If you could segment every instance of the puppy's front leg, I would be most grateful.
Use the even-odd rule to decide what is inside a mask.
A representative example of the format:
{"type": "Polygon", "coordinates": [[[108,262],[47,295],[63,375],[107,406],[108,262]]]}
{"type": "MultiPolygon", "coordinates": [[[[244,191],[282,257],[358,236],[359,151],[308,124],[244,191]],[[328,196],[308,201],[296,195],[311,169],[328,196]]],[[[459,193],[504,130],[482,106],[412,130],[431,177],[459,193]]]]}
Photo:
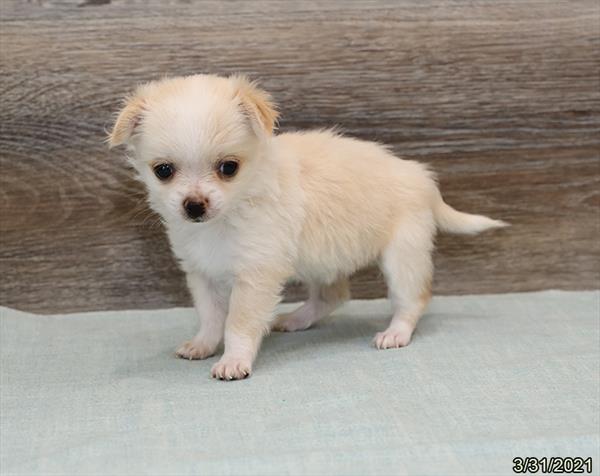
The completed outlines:
{"type": "Polygon", "coordinates": [[[190,341],[185,342],[177,351],[176,355],[182,358],[191,360],[208,358],[214,354],[223,337],[225,320],[229,293],[219,288],[199,273],[187,273],[187,281],[200,322],[200,329],[196,336],[190,341]]]}
{"type": "Polygon", "coordinates": [[[260,280],[246,279],[237,279],[232,290],[229,306],[229,313],[226,320],[225,331],[225,350],[223,356],[212,368],[211,375],[215,378],[230,380],[246,378],[252,372],[252,365],[257,353],[264,335],[268,333],[274,314],[275,307],[280,299],[280,294],[284,280],[273,277],[265,279],[263,274],[260,280]]]}

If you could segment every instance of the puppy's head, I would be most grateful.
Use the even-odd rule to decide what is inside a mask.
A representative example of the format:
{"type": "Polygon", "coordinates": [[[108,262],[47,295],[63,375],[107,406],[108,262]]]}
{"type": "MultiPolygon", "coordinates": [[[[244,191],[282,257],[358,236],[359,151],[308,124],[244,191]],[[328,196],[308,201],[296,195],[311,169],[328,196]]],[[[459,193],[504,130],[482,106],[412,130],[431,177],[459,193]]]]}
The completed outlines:
{"type": "Polygon", "coordinates": [[[269,95],[241,75],[227,78],[205,75],[196,75],[152,82],[139,87],[135,93],[126,99],[108,139],[110,147],[126,144],[132,153],[131,161],[148,190],[151,206],[169,221],[203,222],[220,215],[251,189],[260,170],[264,148],[275,127],[277,113],[269,95]]]}

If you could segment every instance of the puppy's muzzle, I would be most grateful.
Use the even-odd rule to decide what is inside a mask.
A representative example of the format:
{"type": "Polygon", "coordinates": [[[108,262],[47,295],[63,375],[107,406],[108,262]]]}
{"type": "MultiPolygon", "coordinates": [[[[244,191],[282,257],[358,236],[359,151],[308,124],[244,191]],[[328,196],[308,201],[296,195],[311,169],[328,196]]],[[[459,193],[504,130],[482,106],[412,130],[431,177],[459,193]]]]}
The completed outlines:
{"type": "Polygon", "coordinates": [[[195,201],[187,199],[183,202],[183,206],[186,216],[191,220],[197,222],[201,222],[206,212],[206,206],[205,202],[195,201]]]}

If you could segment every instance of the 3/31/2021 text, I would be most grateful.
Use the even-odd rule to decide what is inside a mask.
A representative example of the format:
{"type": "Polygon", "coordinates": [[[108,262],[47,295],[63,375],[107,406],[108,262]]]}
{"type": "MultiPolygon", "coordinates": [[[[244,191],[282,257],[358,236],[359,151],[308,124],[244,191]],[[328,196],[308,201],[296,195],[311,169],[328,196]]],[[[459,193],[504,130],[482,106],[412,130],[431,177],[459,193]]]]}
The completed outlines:
{"type": "Polygon", "coordinates": [[[592,471],[592,457],[585,458],[579,457],[515,457],[513,460],[513,472],[518,474],[523,473],[566,474],[590,474],[592,471]]]}

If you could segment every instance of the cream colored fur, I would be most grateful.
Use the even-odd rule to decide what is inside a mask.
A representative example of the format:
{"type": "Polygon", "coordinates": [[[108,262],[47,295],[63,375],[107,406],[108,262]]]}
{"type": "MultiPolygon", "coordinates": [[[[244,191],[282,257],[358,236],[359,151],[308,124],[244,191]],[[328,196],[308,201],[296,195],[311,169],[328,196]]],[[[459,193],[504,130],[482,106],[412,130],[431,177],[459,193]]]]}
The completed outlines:
{"type": "Polygon", "coordinates": [[[237,379],[249,375],[263,336],[271,330],[289,331],[305,329],[327,315],[349,297],[347,277],[359,269],[378,262],[386,278],[395,312],[389,327],[373,338],[377,349],[406,346],[431,294],[433,241],[437,228],[456,233],[475,233],[506,224],[486,217],[458,212],[443,202],[434,178],[424,165],[395,157],[385,146],[346,137],[328,130],[272,135],[278,114],[268,94],[243,77],[194,76],[157,81],[141,86],[124,104],[109,139],[111,146],[127,144],[139,179],[145,183],[152,208],[162,215],[174,253],[183,268],[200,320],[200,332],[176,352],[185,359],[203,359],[213,355],[224,339],[224,354],[211,370],[214,378],[237,379]],[[309,300],[296,311],[279,317],[273,315],[286,280],[298,279],[308,284],[309,300]],[[187,200],[201,201],[207,208],[199,223],[188,220],[182,203],[187,200]],[[219,164],[231,158],[239,163],[239,173],[229,180],[219,175],[219,164]],[[158,180],[152,168],[163,163],[171,164],[176,172],[166,181],[158,180]]]}

